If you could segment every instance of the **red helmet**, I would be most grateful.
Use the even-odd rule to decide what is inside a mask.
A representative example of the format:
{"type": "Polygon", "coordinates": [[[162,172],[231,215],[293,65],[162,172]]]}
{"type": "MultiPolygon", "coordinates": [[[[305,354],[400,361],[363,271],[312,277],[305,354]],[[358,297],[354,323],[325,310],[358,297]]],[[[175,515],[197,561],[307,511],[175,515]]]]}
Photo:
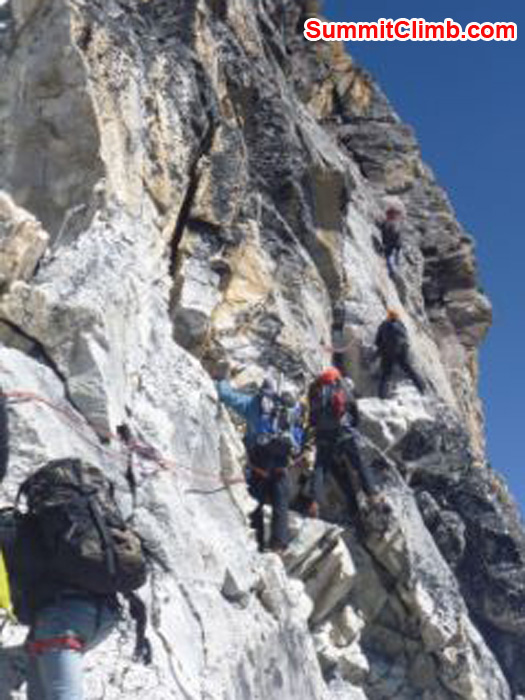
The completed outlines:
{"type": "Polygon", "coordinates": [[[330,367],[323,370],[319,376],[320,383],[325,385],[334,383],[342,379],[341,371],[334,367],[330,367]]]}

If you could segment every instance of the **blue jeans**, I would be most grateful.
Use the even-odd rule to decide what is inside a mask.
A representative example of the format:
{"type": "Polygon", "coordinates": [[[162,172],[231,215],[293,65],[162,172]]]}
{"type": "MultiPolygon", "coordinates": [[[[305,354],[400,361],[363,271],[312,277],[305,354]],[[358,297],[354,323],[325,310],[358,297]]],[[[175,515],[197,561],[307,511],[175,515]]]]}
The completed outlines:
{"type": "Polygon", "coordinates": [[[386,253],[386,262],[389,275],[392,278],[399,266],[400,254],[400,248],[396,247],[386,253]]]}
{"type": "Polygon", "coordinates": [[[82,665],[82,654],[95,646],[108,636],[118,621],[120,616],[117,609],[104,603],[98,604],[89,598],[63,598],[54,603],[44,607],[37,613],[30,634],[30,641],[40,641],[61,637],[76,637],[84,644],[82,652],[71,649],[51,649],[38,653],[31,653],[29,657],[27,699],[32,700],[83,700],[82,683],[83,674],[82,665]]]}

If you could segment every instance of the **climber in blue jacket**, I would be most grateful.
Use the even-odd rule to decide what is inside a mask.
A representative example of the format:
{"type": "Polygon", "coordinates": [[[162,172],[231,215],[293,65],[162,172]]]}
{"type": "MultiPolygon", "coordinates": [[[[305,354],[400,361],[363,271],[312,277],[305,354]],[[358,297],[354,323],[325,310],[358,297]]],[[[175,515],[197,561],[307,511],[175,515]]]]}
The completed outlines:
{"type": "Polygon", "coordinates": [[[228,380],[224,379],[216,383],[219,397],[224,404],[236,412],[239,416],[245,420],[246,426],[244,441],[247,451],[254,447],[261,423],[261,397],[266,393],[270,394],[274,391],[270,380],[264,380],[258,393],[252,394],[237,390],[232,387],[228,380]]]}
{"type": "Polygon", "coordinates": [[[304,434],[299,421],[300,412],[295,402],[289,397],[285,400],[279,396],[270,380],[265,379],[260,388],[254,395],[234,389],[227,380],[223,379],[217,382],[218,397],[230,408],[245,420],[246,426],[244,441],[247,451],[249,467],[247,473],[247,478],[249,493],[257,502],[257,506],[251,514],[251,525],[255,530],[259,550],[263,551],[265,546],[264,525],[264,504],[269,501],[272,508],[271,536],[269,546],[272,551],[283,552],[289,543],[288,511],[290,494],[288,471],[288,466],[292,458],[298,454],[304,441],[304,434]]]}

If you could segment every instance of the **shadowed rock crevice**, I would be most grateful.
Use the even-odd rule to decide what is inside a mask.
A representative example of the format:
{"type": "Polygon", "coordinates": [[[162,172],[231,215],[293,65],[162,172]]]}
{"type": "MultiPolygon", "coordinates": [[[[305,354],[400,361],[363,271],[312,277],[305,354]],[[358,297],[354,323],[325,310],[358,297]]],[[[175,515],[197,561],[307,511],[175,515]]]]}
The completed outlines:
{"type": "Polygon", "coordinates": [[[187,226],[195,196],[199,185],[199,177],[198,170],[201,159],[209,153],[213,142],[214,128],[211,122],[204,136],[196,158],[190,169],[188,178],[189,184],[180,208],[171,243],[170,267],[169,269],[172,276],[176,274],[178,261],[177,257],[179,248],[184,231],[187,226]]]}

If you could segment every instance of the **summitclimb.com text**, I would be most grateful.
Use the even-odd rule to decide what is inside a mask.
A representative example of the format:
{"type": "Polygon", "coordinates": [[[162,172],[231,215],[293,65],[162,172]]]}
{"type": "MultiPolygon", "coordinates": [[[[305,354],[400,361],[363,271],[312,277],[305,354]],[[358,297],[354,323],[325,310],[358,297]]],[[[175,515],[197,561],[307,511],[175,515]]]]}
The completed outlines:
{"type": "Polygon", "coordinates": [[[483,23],[471,22],[464,28],[449,17],[442,22],[428,22],[424,19],[416,18],[411,19],[401,18],[396,20],[388,19],[380,19],[376,22],[325,22],[316,18],[312,18],[305,21],[304,36],[310,41],[324,40],[329,41],[481,41],[517,41],[517,24],[501,22],[495,23],[487,22],[483,23]]]}

